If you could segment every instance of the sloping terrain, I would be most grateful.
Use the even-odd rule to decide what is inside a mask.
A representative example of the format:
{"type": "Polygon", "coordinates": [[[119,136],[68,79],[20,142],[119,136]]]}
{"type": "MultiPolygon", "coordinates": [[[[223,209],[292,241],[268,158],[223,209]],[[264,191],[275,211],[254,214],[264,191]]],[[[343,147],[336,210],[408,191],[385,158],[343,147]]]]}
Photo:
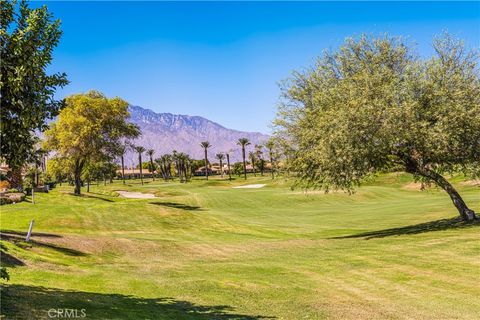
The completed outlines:
{"type": "MultiPolygon", "coordinates": [[[[47,319],[50,308],[84,309],[89,319],[480,319],[479,285],[480,267],[479,224],[464,224],[454,219],[456,213],[447,195],[436,187],[423,191],[404,187],[412,182],[406,174],[388,174],[361,188],[352,196],[341,193],[303,193],[289,188],[289,182],[282,179],[273,181],[266,177],[222,181],[214,176],[208,182],[199,179],[187,184],[152,181],[142,186],[136,181],[91,187],[92,192],[79,197],[71,195],[71,186],[58,187],[48,194],[37,194],[35,205],[27,202],[1,207],[3,261],[10,263],[11,281],[2,281],[2,314],[8,319],[47,319]],[[151,199],[128,199],[116,196],[113,190],[152,193],[159,197],[151,199]],[[31,219],[35,219],[33,241],[27,244],[22,240],[31,219]],[[252,189],[231,187],[252,184],[266,184],[264,188],[252,189]]],[[[473,209],[480,211],[479,186],[452,179],[473,209]]]]}

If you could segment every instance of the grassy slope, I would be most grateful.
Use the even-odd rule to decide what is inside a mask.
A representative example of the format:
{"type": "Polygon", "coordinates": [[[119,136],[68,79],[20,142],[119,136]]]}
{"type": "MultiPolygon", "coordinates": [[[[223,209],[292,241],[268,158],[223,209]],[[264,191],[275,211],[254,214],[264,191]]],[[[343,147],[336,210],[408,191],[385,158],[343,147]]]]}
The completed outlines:
{"type": "MultiPolygon", "coordinates": [[[[227,182],[215,180],[208,182],[198,181],[188,184],[154,182],[141,186],[135,181],[124,187],[120,182],[105,186],[93,186],[89,195],[80,198],[69,195],[71,187],[60,187],[48,194],[38,194],[36,205],[24,203],[1,207],[1,226],[2,230],[25,231],[31,218],[35,218],[33,245],[16,240],[14,234],[8,232],[3,245],[26,266],[10,268],[11,280],[2,291],[2,313],[9,318],[43,318],[49,308],[85,308],[89,319],[254,319],[265,317],[284,319],[386,319],[480,319],[479,280],[480,274],[479,224],[468,226],[443,220],[457,215],[447,195],[435,188],[422,192],[405,187],[410,181],[406,174],[389,174],[359,189],[355,195],[314,193],[307,195],[291,190],[283,179],[272,183],[268,178],[249,179],[247,183],[268,183],[263,189],[231,189],[232,185],[246,183],[242,180],[227,182]],[[113,196],[112,190],[155,192],[159,199],[125,199],[113,196]]],[[[480,208],[479,187],[464,185],[457,179],[457,184],[468,203],[478,212],[480,208]]]]}

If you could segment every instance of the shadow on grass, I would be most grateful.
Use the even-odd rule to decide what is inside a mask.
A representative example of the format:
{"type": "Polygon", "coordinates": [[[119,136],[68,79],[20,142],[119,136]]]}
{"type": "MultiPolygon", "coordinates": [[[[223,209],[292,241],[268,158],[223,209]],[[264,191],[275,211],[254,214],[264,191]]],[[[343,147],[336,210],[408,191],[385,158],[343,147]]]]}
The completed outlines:
{"type": "MultiPolygon", "coordinates": [[[[18,231],[3,229],[1,231],[0,229],[0,234],[12,235],[16,235],[21,236],[24,238],[26,237],[27,233],[27,232],[18,231]]],[[[61,238],[62,236],[55,234],[38,232],[34,232],[35,235],[37,236],[46,237],[57,238],[61,238]]]]}
{"type": "Polygon", "coordinates": [[[22,232],[16,232],[10,233],[12,232],[5,230],[0,231],[0,239],[14,243],[19,246],[24,247],[35,246],[40,247],[49,248],[68,255],[73,256],[86,256],[87,254],[77,250],[65,247],[62,247],[54,244],[43,242],[38,241],[32,238],[38,236],[43,236],[42,233],[38,233],[32,232],[32,237],[29,242],[25,242],[25,237],[22,232]]]}
{"type": "Polygon", "coordinates": [[[178,209],[186,210],[191,211],[195,211],[202,210],[201,207],[197,206],[192,206],[180,203],[172,202],[150,202],[150,204],[151,204],[168,207],[178,209]]]}
{"type": "Polygon", "coordinates": [[[419,224],[396,228],[387,229],[375,231],[361,233],[352,235],[335,237],[331,238],[332,239],[359,238],[365,238],[366,240],[376,238],[382,238],[392,236],[397,236],[413,234],[417,234],[435,231],[438,231],[454,229],[462,229],[467,228],[480,227],[480,221],[478,220],[474,222],[465,222],[459,218],[454,218],[450,219],[445,219],[437,220],[419,224]]]}
{"type": "Polygon", "coordinates": [[[83,193],[79,195],[77,195],[71,192],[65,192],[63,193],[72,196],[84,198],[96,199],[108,202],[114,202],[113,200],[98,196],[95,196],[91,194],[94,192],[88,192],[88,194],[83,193]]]}
{"type": "Polygon", "coordinates": [[[235,313],[232,307],[223,305],[217,306],[204,306],[185,301],[176,300],[172,298],[157,298],[149,299],[117,294],[106,294],[72,291],[32,286],[18,285],[5,285],[2,289],[1,315],[7,319],[49,319],[48,311],[52,309],[76,309],[79,315],[83,308],[86,315],[85,319],[196,319],[204,320],[211,319],[225,320],[230,319],[246,320],[271,319],[275,317],[259,316],[254,316],[235,313]]]}
{"type": "Polygon", "coordinates": [[[25,264],[24,262],[13,256],[7,253],[8,249],[6,246],[1,243],[0,244],[0,258],[2,266],[11,267],[24,266],[25,264]]]}

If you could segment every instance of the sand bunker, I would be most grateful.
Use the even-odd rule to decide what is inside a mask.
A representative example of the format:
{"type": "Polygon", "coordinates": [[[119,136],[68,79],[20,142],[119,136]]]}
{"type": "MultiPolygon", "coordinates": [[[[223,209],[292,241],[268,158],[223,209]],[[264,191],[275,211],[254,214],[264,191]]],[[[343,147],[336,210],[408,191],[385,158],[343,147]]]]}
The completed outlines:
{"type": "Polygon", "coordinates": [[[261,188],[265,186],[265,184],[249,184],[251,185],[247,185],[232,187],[235,188],[251,188],[255,189],[257,188],[261,188]]]}
{"type": "Polygon", "coordinates": [[[126,198],[139,199],[145,199],[158,198],[153,194],[136,192],[120,191],[119,191],[114,191],[117,193],[122,197],[126,198]]]}

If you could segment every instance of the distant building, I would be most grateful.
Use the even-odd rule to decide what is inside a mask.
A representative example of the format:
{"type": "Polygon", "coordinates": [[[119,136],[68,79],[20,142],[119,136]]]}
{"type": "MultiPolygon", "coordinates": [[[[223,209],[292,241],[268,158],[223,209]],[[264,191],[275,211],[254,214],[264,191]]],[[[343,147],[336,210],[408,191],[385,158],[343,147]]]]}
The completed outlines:
{"type": "MultiPolygon", "coordinates": [[[[140,170],[138,169],[126,169],[124,170],[125,178],[128,179],[135,179],[140,178],[140,170]]],[[[145,179],[146,178],[152,177],[152,173],[147,170],[149,169],[142,169],[142,175],[145,179]]],[[[121,177],[122,175],[122,171],[121,169],[117,169],[116,173],[118,177],[121,177]]]]}

